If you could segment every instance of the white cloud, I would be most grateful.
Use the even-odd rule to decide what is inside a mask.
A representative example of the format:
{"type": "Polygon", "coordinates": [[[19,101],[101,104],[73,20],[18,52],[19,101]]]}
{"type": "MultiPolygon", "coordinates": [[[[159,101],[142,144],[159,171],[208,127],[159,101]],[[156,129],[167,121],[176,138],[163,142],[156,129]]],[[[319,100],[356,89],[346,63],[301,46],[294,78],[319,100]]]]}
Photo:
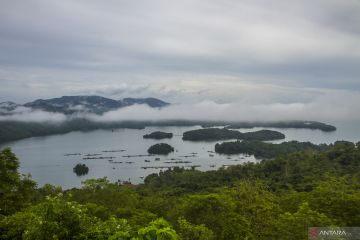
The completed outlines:
{"type": "Polygon", "coordinates": [[[328,92],[330,93],[318,97],[315,101],[307,103],[287,103],[253,104],[235,103],[221,104],[210,101],[205,101],[195,104],[183,104],[173,105],[160,109],[149,108],[147,105],[137,105],[120,109],[114,111],[108,112],[101,116],[90,115],[89,118],[95,121],[106,121],[133,120],[149,120],[153,121],[164,120],[195,120],[218,121],[226,120],[229,121],[270,121],[293,120],[314,120],[323,121],[348,120],[360,120],[360,107],[358,103],[360,100],[360,95],[347,92],[328,92]]]}
{"type": "Polygon", "coordinates": [[[64,114],[58,113],[52,113],[39,110],[33,110],[29,108],[23,107],[17,107],[15,110],[11,111],[11,114],[3,116],[0,116],[0,121],[7,121],[28,122],[36,122],[40,123],[44,122],[55,123],[60,123],[66,120],[67,120],[67,118],[64,114]]]}

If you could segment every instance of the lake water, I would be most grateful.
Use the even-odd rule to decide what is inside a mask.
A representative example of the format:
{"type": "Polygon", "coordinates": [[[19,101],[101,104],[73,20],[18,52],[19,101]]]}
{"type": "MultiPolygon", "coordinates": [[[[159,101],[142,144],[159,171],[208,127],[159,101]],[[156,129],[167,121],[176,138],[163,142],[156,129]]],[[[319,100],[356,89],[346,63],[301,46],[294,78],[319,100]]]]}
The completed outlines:
{"type": "MultiPolygon", "coordinates": [[[[234,155],[230,157],[213,153],[215,142],[191,142],[182,140],[182,133],[189,130],[201,128],[199,125],[192,127],[150,127],[140,130],[135,129],[99,130],[88,132],[73,132],[66,134],[29,138],[5,144],[0,147],[11,147],[20,160],[20,172],[25,173],[30,173],[39,186],[48,183],[62,186],[64,189],[81,186],[81,182],[86,179],[106,177],[111,181],[130,181],[134,183],[141,183],[148,174],[159,172],[161,168],[154,167],[169,167],[174,166],[189,167],[193,165],[198,165],[197,169],[204,171],[217,169],[221,166],[239,164],[250,161],[258,161],[252,156],[234,155]],[[159,156],[123,157],[127,155],[146,155],[149,147],[154,144],[161,142],[168,143],[174,147],[176,151],[166,156],[159,156]],[[155,131],[172,132],[175,136],[171,139],[158,140],[148,139],[143,139],[143,135],[155,131]],[[78,177],[73,171],[73,167],[78,163],[85,163],[89,168],[89,174],[78,177]],[[100,157],[114,157],[113,161],[120,162],[115,164],[106,159],[93,159],[83,160],[85,154],[101,154],[100,157]],[[78,156],[63,156],[70,153],[82,153],[78,156]],[[113,150],[126,150],[123,152],[103,152],[113,150]],[[174,163],[174,161],[189,161],[192,163],[174,163]],[[161,160],[154,161],[157,157],[161,160]],[[195,155],[190,157],[183,156],[195,155]]],[[[345,140],[356,142],[360,140],[360,125],[356,122],[346,123],[333,123],[339,130],[328,133],[317,130],[295,129],[274,129],[287,135],[285,141],[293,140],[304,141],[310,141],[314,143],[331,143],[337,140],[345,140]]],[[[243,132],[259,130],[263,128],[254,128],[252,129],[238,129],[243,132]]]]}

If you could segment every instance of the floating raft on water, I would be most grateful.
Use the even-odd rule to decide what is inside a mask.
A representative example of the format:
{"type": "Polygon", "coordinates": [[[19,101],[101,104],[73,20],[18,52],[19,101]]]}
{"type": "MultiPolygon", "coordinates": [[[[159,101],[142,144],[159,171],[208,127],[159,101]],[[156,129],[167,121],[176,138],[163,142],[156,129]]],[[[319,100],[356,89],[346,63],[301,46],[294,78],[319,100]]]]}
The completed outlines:
{"type": "Polygon", "coordinates": [[[188,163],[193,163],[189,161],[166,161],[163,163],[171,163],[175,164],[188,163]]]}
{"type": "Polygon", "coordinates": [[[198,157],[195,155],[184,155],[182,156],[178,156],[181,157],[185,158],[194,157],[198,157]]]}
{"type": "Polygon", "coordinates": [[[83,156],[89,157],[92,156],[99,156],[103,154],[87,154],[83,156]]]}
{"type": "MultiPolygon", "coordinates": [[[[145,166],[140,168],[145,169],[165,169],[165,168],[169,169],[177,167],[180,167],[178,166],[145,166]]],[[[192,168],[201,167],[201,165],[186,165],[182,167],[187,167],[192,168]]]]}
{"type": "Polygon", "coordinates": [[[130,158],[133,157],[144,157],[155,156],[151,154],[141,155],[142,154],[138,155],[125,155],[121,157],[125,157],[130,158]]]}
{"type": "Polygon", "coordinates": [[[85,160],[96,159],[113,159],[117,157],[84,157],[83,159],[85,160]]]}
{"type": "Polygon", "coordinates": [[[64,154],[64,156],[74,156],[83,155],[80,153],[66,153],[68,154],[64,154]]]}
{"type": "Polygon", "coordinates": [[[105,150],[101,152],[107,153],[110,152],[123,152],[127,150],[105,150]]]}

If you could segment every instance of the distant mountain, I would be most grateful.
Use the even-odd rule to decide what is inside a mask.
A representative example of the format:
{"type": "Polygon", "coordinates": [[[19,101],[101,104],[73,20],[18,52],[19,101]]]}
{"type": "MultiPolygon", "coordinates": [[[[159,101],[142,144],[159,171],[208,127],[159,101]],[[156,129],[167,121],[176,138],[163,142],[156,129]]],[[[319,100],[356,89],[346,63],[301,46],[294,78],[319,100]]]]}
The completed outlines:
{"type": "Polygon", "coordinates": [[[0,116],[3,115],[7,115],[12,111],[16,109],[16,108],[20,106],[20,105],[17,104],[9,101],[5,102],[1,102],[0,105],[0,116]]]}
{"type": "Polygon", "coordinates": [[[6,102],[1,102],[0,105],[0,110],[12,111],[13,110],[17,107],[19,106],[19,105],[13,102],[8,101],[6,102]]]}
{"type": "Polygon", "coordinates": [[[90,113],[101,114],[113,110],[137,104],[145,104],[153,108],[161,108],[170,104],[159,99],[153,98],[125,98],[120,100],[116,100],[99,96],[63,96],[59,98],[45,99],[40,99],[20,105],[12,102],[6,102],[0,103],[0,115],[8,115],[13,113],[12,111],[19,107],[26,107],[35,110],[41,110],[51,112],[63,113],[68,115],[76,113],[90,113]]]}
{"type": "Polygon", "coordinates": [[[64,96],[59,98],[45,99],[47,100],[40,99],[24,104],[25,107],[29,107],[33,109],[37,109],[45,111],[53,112],[57,112],[67,114],[71,114],[81,112],[87,112],[99,114],[112,110],[114,110],[123,107],[122,104],[115,100],[98,96],[64,96]]]}

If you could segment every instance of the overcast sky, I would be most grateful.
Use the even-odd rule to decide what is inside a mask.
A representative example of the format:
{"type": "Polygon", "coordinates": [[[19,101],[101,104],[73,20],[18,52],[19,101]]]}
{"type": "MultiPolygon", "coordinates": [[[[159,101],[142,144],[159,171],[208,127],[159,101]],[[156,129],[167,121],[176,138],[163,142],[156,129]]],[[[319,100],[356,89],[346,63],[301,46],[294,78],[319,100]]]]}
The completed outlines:
{"type": "Polygon", "coordinates": [[[83,95],[92,94],[115,98],[152,96],[174,103],[194,103],[204,101],[213,101],[217,103],[266,104],[322,104],[329,102],[338,103],[339,109],[346,108],[350,112],[360,98],[360,0],[354,0],[193,0],[170,1],[166,0],[106,0],[1,0],[0,5],[0,101],[10,100],[21,103],[35,99],[57,97],[64,95],[83,95]]]}

